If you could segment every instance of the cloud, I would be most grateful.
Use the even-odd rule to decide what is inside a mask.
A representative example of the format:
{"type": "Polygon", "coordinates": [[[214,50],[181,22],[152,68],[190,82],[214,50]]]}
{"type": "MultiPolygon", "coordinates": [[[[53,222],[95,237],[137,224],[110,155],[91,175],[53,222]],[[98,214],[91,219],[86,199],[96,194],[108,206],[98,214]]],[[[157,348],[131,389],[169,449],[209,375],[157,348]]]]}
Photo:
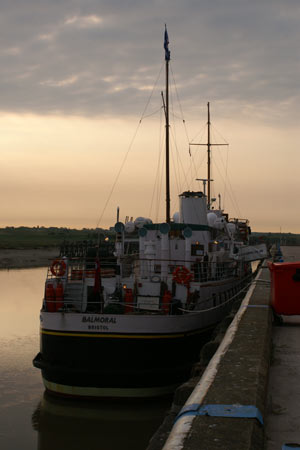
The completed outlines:
{"type": "Polygon", "coordinates": [[[20,48],[18,47],[12,47],[4,49],[3,50],[3,54],[8,55],[15,56],[13,55],[18,55],[20,52],[20,48]]]}
{"type": "MultiPolygon", "coordinates": [[[[0,52],[0,62],[2,69],[0,77],[1,110],[11,112],[45,114],[58,111],[64,114],[99,115],[138,115],[147,101],[146,93],[151,90],[163,62],[163,22],[168,21],[172,68],[183,106],[193,112],[199,104],[209,100],[218,102],[224,115],[239,114],[240,109],[246,115],[263,105],[266,120],[275,122],[289,116],[299,121],[299,96],[298,91],[300,48],[298,44],[300,39],[300,4],[295,0],[255,0],[251,2],[244,0],[205,0],[201,2],[194,0],[181,1],[177,0],[75,0],[44,0],[10,1],[6,0],[2,6],[1,23],[2,37],[0,52]]],[[[158,84],[158,91],[163,85],[162,78],[158,84]]]]}
{"type": "Polygon", "coordinates": [[[55,81],[50,79],[51,80],[46,80],[41,82],[40,84],[43,85],[53,87],[62,87],[69,86],[77,82],[79,78],[78,76],[74,75],[64,80],[59,80],[55,81]]]}
{"type": "Polygon", "coordinates": [[[87,16],[73,16],[65,20],[64,24],[68,26],[72,25],[76,26],[80,28],[88,28],[93,27],[98,25],[103,21],[102,18],[96,15],[91,15],[87,16]]]}
{"type": "Polygon", "coordinates": [[[38,36],[38,40],[39,39],[42,41],[53,41],[55,38],[55,33],[48,33],[46,34],[42,34],[38,36]]]}

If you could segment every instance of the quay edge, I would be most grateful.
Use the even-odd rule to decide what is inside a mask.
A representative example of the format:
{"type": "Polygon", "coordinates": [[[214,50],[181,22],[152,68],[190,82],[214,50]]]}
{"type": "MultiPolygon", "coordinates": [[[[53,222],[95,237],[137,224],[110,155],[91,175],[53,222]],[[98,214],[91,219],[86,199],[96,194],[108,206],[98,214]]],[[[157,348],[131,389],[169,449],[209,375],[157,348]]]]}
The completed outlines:
{"type": "MultiPolygon", "coordinates": [[[[248,300],[248,306],[243,302],[237,314],[241,314],[240,320],[231,343],[226,351],[222,353],[214,379],[208,388],[200,403],[204,405],[252,405],[266,418],[266,411],[268,376],[271,354],[272,326],[272,313],[269,304],[270,287],[269,282],[269,272],[265,263],[256,278],[254,288],[248,300]]],[[[239,418],[200,416],[185,416],[173,426],[175,419],[184,404],[196,403],[197,392],[202,390],[207,377],[207,373],[218,356],[215,354],[202,376],[192,378],[186,383],[177,389],[171,409],[163,424],[151,440],[146,450],[223,450],[227,448],[234,450],[260,450],[264,448],[264,426],[260,424],[258,420],[253,418],[239,418]],[[186,397],[191,393],[189,399],[186,397]]],[[[214,341],[203,348],[202,357],[206,358],[205,353],[214,353],[218,346],[218,335],[214,341]]],[[[234,326],[234,321],[229,327],[219,348],[223,345],[234,326]]],[[[234,315],[230,315],[225,321],[230,322],[234,315]]]]}

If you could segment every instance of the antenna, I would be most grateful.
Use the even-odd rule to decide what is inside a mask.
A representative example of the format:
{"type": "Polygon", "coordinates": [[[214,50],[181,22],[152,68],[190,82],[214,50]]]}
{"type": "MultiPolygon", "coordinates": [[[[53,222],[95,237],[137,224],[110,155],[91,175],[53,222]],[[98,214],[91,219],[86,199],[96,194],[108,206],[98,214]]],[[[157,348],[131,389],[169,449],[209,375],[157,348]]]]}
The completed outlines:
{"type": "MultiPolygon", "coordinates": [[[[206,184],[208,180],[208,179],[201,178],[197,178],[196,181],[202,181],[203,183],[203,192],[205,196],[206,194],[206,184]]],[[[215,181],[211,179],[210,181],[215,181]]]]}

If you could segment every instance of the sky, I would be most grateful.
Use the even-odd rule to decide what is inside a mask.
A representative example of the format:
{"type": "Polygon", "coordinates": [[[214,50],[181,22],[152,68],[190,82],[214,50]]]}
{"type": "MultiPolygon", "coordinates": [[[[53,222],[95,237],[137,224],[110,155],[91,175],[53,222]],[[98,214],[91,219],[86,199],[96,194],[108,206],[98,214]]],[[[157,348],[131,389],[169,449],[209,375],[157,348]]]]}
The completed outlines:
{"type": "Polygon", "coordinates": [[[168,29],[170,52],[171,214],[178,211],[178,194],[186,190],[202,190],[202,184],[195,179],[206,177],[206,151],[204,146],[190,146],[190,143],[206,143],[207,102],[210,102],[213,143],[230,145],[212,147],[213,196],[221,195],[221,205],[231,217],[249,218],[253,231],[288,232],[300,233],[299,191],[300,143],[299,123],[300,119],[300,2],[296,0],[2,0],[0,10],[0,203],[1,207],[0,226],[64,226],[74,228],[113,227],[120,207],[120,219],[142,216],[161,222],[165,221],[164,140],[164,118],[161,92],[164,88],[164,54],[163,43],[165,22],[168,29]]]}

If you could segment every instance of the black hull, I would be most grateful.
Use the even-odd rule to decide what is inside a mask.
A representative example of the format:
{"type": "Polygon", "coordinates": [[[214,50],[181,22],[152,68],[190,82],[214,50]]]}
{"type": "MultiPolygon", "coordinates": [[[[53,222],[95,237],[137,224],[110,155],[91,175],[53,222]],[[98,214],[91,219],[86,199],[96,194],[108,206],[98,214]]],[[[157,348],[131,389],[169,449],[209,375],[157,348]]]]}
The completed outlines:
{"type": "Polygon", "coordinates": [[[42,370],[43,381],[47,390],[53,393],[66,396],[87,397],[153,397],[173,393],[176,387],[184,382],[190,377],[193,364],[199,360],[199,354],[202,346],[209,338],[213,329],[231,309],[232,303],[237,297],[236,293],[228,300],[227,296],[233,294],[232,289],[239,284],[239,291],[246,280],[229,280],[225,286],[217,284],[219,292],[228,294],[220,295],[215,300],[221,303],[196,314],[172,316],[130,315],[107,315],[71,313],[52,313],[44,312],[41,319],[41,351],[34,360],[34,366],[42,370]]]}
{"type": "Polygon", "coordinates": [[[42,334],[42,352],[37,355],[33,362],[34,366],[41,369],[44,382],[47,390],[64,395],[123,397],[161,395],[173,392],[175,388],[189,378],[193,364],[198,360],[201,347],[207,340],[211,332],[207,330],[204,332],[199,330],[181,337],[167,335],[162,338],[156,337],[125,337],[104,338],[61,335],[42,334]]]}

